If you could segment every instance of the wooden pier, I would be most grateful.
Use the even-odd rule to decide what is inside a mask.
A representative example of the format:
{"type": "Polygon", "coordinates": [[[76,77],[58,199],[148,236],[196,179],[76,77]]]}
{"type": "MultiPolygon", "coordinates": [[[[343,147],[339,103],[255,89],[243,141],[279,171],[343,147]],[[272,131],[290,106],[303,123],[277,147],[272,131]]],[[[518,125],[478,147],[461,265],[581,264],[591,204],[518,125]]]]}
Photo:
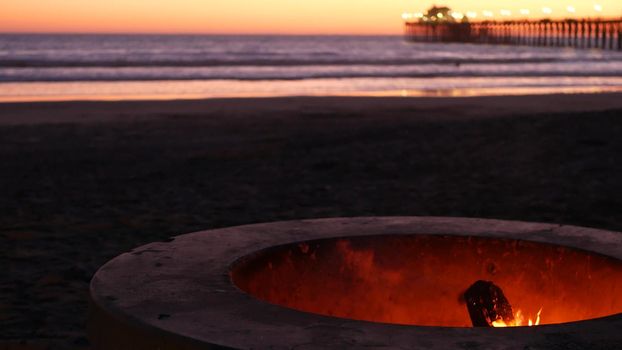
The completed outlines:
{"type": "Polygon", "coordinates": [[[569,47],[591,49],[615,50],[622,51],[622,18],[610,20],[596,20],[590,19],[568,20],[508,21],[449,22],[405,22],[405,36],[408,41],[417,42],[449,42],[532,46],[553,47],[569,47]]]}

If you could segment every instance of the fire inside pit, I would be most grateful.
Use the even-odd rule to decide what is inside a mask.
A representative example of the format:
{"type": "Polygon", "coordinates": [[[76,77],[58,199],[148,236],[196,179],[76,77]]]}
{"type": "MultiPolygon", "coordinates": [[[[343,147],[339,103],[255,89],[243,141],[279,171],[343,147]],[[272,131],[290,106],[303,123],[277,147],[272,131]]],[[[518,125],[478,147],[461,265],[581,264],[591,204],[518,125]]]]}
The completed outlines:
{"type": "Polygon", "coordinates": [[[318,240],[272,248],[242,258],[234,265],[231,274],[234,283],[242,290],[264,301],[302,311],[341,318],[408,325],[453,327],[490,326],[523,326],[541,324],[554,324],[598,318],[622,312],[622,262],[602,255],[550,244],[495,238],[428,235],[384,235],[318,240]],[[473,309],[489,318],[486,324],[478,324],[473,316],[473,309]],[[486,301],[493,304],[483,307],[486,301]]]}
{"type": "Polygon", "coordinates": [[[517,309],[515,313],[511,305],[500,288],[490,281],[477,281],[474,285],[469,288],[464,294],[467,306],[473,325],[477,327],[498,327],[521,326],[525,325],[532,326],[540,324],[540,316],[542,309],[539,310],[534,321],[530,317],[527,323],[520,309],[517,309]]]}

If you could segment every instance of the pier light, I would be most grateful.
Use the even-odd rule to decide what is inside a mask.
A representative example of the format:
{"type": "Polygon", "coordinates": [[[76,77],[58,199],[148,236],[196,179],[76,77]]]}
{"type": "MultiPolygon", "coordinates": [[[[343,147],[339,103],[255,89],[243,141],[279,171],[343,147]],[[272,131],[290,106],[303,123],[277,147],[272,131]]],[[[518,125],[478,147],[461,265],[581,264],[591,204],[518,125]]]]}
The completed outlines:
{"type": "Polygon", "coordinates": [[[519,11],[521,15],[528,15],[530,14],[530,10],[528,9],[520,9],[519,11]]]}
{"type": "Polygon", "coordinates": [[[542,10],[543,13],[546,14],[550,14],[554,11],[549,7],[543,7],[542,10]]]}
{"type": "Polygon", "coordinates": [[[436,17],[440,19],[442,19],[444,17],[443,13],[437,13],[436,17]]]}
{"type": "Polygon", "coordinates": [[[595,4],[594,6],[594,10],[597,12],[602,12],[603,10],[603,6],[599,4],[595,4]]]}
{"type": "Polygon", "coordinates": [[[414,17],[420,19],[424,17],[424,14],[422,13],[416,13],[415,12],[414,17]]]}
{"type": "Polygon", "coordinates": [[[576,12],[576,8],[573,6],[567,6],[566,8],[567,12],[571,13],[575,13],[576,12]]]}
{"type": "Polygon", "coordinates": [[[471,19],[477,18],[477,12],[472,11],[468,11],[466,14],[466,16],[469,18],[473,18],[471,19]]]}
{"type": "Polygon", "coordinates": [[[406,21],[410,20],[412,18],[412,14],[410,13],[406,13],[406,12],[402,14],[402,19],[406,21]]]}
{"type": "Polygon", "coordinates": [[[489,17],[489,18],[494,16],[493,12],[491,11],[486,10],[484,11],[483,12],[483,16],[485,17],[489,17]]]}
{"type": "Polygon", "coordinates": [[[451,16],[455,19],[457,20],[461,20],[465,17],[464,14],[463,14],[459,12],[452,12],[451,16]]]}
{"type": "Polygon", "coordinates": [[[502,9],[501,11],[500,9],[500,14],[503,16],[511,16],[512,12],[511,11],[506,9],[502,9]]]}

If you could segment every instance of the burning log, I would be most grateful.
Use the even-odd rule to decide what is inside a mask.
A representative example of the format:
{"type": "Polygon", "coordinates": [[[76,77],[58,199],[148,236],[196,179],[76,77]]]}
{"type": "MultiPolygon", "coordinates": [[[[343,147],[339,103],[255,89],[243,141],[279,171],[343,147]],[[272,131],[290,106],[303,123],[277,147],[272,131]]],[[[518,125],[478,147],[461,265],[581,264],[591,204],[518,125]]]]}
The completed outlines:
{"type": "Polygon", "coordinates": [[[509,325],[514,323],[514,314],[511,306],[500,287],[489,281],[485,281],[479,280],[466,290],[464,294],[469,314],[474,327],[494,327],[493,323],[502,321],[504,324],[509,325]]]}

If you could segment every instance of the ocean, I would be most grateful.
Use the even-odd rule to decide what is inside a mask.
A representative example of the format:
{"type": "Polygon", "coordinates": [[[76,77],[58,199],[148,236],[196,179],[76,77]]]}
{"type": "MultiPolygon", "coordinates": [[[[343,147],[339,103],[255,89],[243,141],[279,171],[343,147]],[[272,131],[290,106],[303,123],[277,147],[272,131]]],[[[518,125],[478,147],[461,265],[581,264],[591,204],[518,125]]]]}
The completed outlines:
{"type": "Polygon", "coordinates": [[[46,35],[2,34],[0,38],[0,101],[89,100],[168,99],[256,96],[454,96],[543,93],[622,91],[622,52],[557,48],[456,44],[408,43],[400,36],[238,36],[182,35],[46,35]]]}

